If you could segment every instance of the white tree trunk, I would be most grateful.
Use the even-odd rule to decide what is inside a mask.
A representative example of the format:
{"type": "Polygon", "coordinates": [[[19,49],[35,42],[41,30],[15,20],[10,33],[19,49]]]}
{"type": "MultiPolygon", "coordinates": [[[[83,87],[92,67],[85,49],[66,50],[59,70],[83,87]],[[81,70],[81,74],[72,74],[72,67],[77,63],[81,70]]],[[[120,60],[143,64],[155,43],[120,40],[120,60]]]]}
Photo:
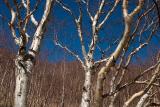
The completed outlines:
{"type": "Polygon", "coordinates": [[[145,102],[146,100],[149,96],[149,94],[147,93],[143,95],[136,106],[137,107],[144,107],[145,102]]]}
{"type": "Polygon", "coordinates": [[[82,107],[90,107],[91,97],[91,69],[87,69],[86,71],[85,69],[85,79],[82,93],[81,106],[82,107]]]}
{"type": "Polygon", "coordinates": [[[27,82],[28,84],[28,76],[30,71],[31,73],[31,69],[33,65],[34,64],[30,61],[23,62],[21,61],[20,63],[20,60],[16,60],[15,62],[16,68],[15,72],[16,82],[15,90],[14,107],[27,107],[27,97],[28,87],[27,82]]]}
{"type": "Polygon", "coordinates": [[[25,71],[21,69],[22,70],[18,70],[17,68],[16,72],[17,76],[16,74],[16,81],[15,96],[15,107],[26,107],[27,102],[26,98],[27,92],[27,86],[28,78],[27,74],[23,73],[25,71]]]}

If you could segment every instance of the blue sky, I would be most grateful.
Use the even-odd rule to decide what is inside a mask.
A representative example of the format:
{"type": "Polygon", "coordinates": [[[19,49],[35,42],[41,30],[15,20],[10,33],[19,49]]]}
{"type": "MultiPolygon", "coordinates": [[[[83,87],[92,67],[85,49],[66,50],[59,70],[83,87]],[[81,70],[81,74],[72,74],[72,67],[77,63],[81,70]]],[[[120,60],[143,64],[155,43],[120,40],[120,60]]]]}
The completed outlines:
{"type": "MultiPolygon", "coordinates": [[[[70,61],[75,60],[74,57],[71,56],[58,47],[54,45],[53,41],[54,35],[58,35],[59,40],[60,42],[68,47],[82,57],[81,50],[80,42],[79,40],[77,31],[75,25],[71,16],[62,9],[59,5],[55,5],[52,11],[52,14],[50,18],[44,38],[42,42],[41,49],[41,53],[42,53],[48,56],[41,58],[43,59],[47,59],[50,61],[58,61],[63,59],[65,54],[66,58],[67,57],[66,59],[70,61]]],[[[106,49],[115,39],[120,38],[123,33],[124,28],[123,21],[122,12],[122,8],[120,4],[116,9],[115,11],[106,23],[102,30],[99,33],[99,40],[104,40],[104,42],[102,43],[98,43],[98,44],[102,49],[106,49]]],[[[3,21],[1,16],[0,19],[0,29],[1,33],[4,32],[7,37],[8,38],[13,42],[9,28],[7,22],[10,18],[10,14],[8,10],[4,4],[1,0],[0,3],[0,14],[6,17],[7,18],[3,21]]],[[[91,28],[89,19],[87,14],[86,11],[85,5],[83,3],[83,26],[83,31],[85,39],[85,45],[88,51],[88,47],[90,43],[91,33],[91,28]]],[[[147,51],[150,50],[154,50],[154,51],[159,49],[159,46],[160,40],[155,37],[154,36],[151,43],[147,48],[141,49],[143,50],[136,55],[140,57],[142,56],[144,60],[148,58],[153,51],[147,51]]],[[[73,11],[76,16],[79,14],[77,5],[75,1],[73,0],[63,0],[73,11]]],[[[39,7],[37,12],[35,14],[36,20],[40,20],[45,2],[45,0],[42,0],[42,2],[39,7]]],[[[90,5],[91,10],[93,15],[95,9],[98,5],[95,4],[99,1],[97,0],[93,0],[93,1],[90,5]]],[[[99,59],[101,56],[100,52],[96,48],[95,55],[95,60],[99,59]]],[[[28,31],[31,36],[35,30],[33,26],[30,27],[28,31]]],[[[108,57],[113,51],[116,47],[118,45],[115,45],[111,50],[106,53],[108,57]]],[[[129,5],[129,11],[133,10],[135,6],[133,3],[129,5]]],[[[130,51],[135,47],[139,45],[137,44],[133,44],[129,50],[130,51]]],[[[35,0],[31,0],[31,5],[33,5],[35,0]]],[[[109,6],[105,8],[106,12],[110,7],[109,6]]],[[[144,35],[148,35],[147,31],[144,35]]],[[[14,45],[14,42],[10,44],[14,45]]],[[[0,43],[0,47],[1,45],[3,43],[0,43]]],[[[104,15],[102,15],[103,19],[104,15]]]]}

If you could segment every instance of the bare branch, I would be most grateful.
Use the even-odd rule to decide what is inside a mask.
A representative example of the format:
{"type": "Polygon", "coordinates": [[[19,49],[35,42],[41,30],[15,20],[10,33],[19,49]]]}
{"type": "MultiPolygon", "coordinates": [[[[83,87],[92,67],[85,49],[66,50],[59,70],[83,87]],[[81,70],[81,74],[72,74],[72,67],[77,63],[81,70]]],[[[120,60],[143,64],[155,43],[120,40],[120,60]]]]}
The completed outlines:
{"type": "MultiPolygon", "coordinates": [[[[28,20],[30,16],[31,18],[32,23],[36,26],[38,26],[38,22],[35,18],[33,14],[33,12],[29,13],[28,14],[28,16],[27,14],[28,18],[28,20]]],[[[26,5],[25,0],[22,0],[23,7],[24,6],[28,11],[28,12],[29,12],[30,8],[29,11],[28,9],[27,3],[26,5]]],[[[38,1],[39,3],[39,0],[38,1]]],[[[37,2],[37,4],[38,4],[38,3],[37,2]]]]}
{"type": "Polygon", "coordinates": [[[4,2],[10,11],[11,15],[11,21],[9,23],[9,27],[10,27],[13,38],[16,44],[19,46],[22,44],[22,39],[17,37],[16,32],[14,26],[15,26],[14,23],[16,19],[16,15],[17,17],[16,13],[10,5],[8,1],[6,0],[4,0],[4,2]]]}
{"type": "Polygon", "coordinates": [[[99,64],[105,62],[107,62],[109,58],[105,58],[100,60],[99,60],[93,63],[96,64],[94,65],[99,64]]]}
{"type": "Polygon", "coordinates": [[[59,0],[56,0],[56,4],[57,3],[66,11],[74,18],[75,21],[76,18],[73,13],[71,9],[64,4],[64,3],[59,0]]]}
{"type": "MultiPolygon", "coordinates": [[[[150,83],[146,81],[148,80],[145,81],[135,81],[135,84],[141,84],[148,85],[150,83]]],[[[152,83],[153,86],[160,87],[160,84],[156,83],[152,83]]]]}
{"type": "Polygon", "coordinates": [[[130,103],[134,100],[135,100],[135,98],[139,97],[146,93],[147,91],[148,93],[148,89],[149,91],[152,87],[153,82],[155,81],[159,73],[160,69],[160,65],[158,65],[152,77],[148,83],[146,87],[147,88],[145,88],[141,91],[137,93],[136,93],[129,99],[125,102],[125,107],[129,106],[130,103]]]}
{"type": "Polygon", "coordinates": [[[105,2],[105,0],[102,0],[98,9],[94,17],[93,16],[92,25],[92,40],[90,46],[89,45],[88,57],[93,58],[93,54],[97,43],[98,37],[98,33],[97,35],[98,31],[96,25],[97,27],[97,23],[103,8],[104,8],[105,2]]]}
{"type": "Polygon", "coordinates": [[[56,45],[63,49],[73,56],[79,61],[81,62],[79,63],[81,63],[84,68],[85,66],[85,65],[79,56],[80,55],[78,55],[65,46],[64,46],[61,44],[56,40],[54,41],[55,45],[56,45]]]}
{"type": "Polygon", "coordinates": [[[45,8],[44,13],[40,22],[37,28],[35,34],[34,32],[34,36],[32,44],[31,43],[29,54],[30,54],[35,57],[36,53],[37,51],[38,53],[38,51],[40,47],[39,47],[41,42],[42,36],[43,38],[43,34],[44,32],[43,31],[48,18],[50,14],[51,8],[54,0],[47,0],[46,3],[46,4],[45,8]]]}
{"type": "Polygon", "coordinates": [[[139,4],[138,5],[129,15],[131,17],[135,16],[141,9],[144,3],[144,0],[139,0],[139,4]]]}
{"type": "Polygon", "coordinates": [[[157,13],[159,21],[159,27],[160,25],[160,12],[159,7],[156,1],[154,0],[153,1],[156,7],[157,11],[157,13]]]}
{"type": "Polygon", "coordinates": [[[81,44],[82,53],[85,59],[86,62],[87,60],[86,61],[87,55],[84,42],[83,37],[83,36],[82,32],[83,34],[82,29],[82,8],[80,3],[78,3],[79,7],[79,12],[80,14],[78,19],[79,20],[75,19],[76,25],[78,32],[78,34],[81,44]]]}
{"type": "Polygon", "coordinates": [[[126,101],[123,107],[128,107],[131,102],[136,98],[140,96],[144,93],[144,91],[140,91],[136,93],[130,98],[130,99],[126,101]]]}
{"type": "Polygon", "coordinates": [[[112,8],[107,14],[102,22],[98,25],[97,29],[99,29],[103,26],[106,21],[107,19],[108,21],[108,19],[114,11],[120,1],[121,0],[116,0],[113,7],[112,8]]]}
{"type": "MultiPolygon", "coordinates": [[[[26,14],[25,23],[23,28],[24,32],[26,31],[26,27],[30,18],[30,0],[27,0],[27,4],[26,7],[27,11],[26,14]]],[[[23,0],[23,1],[24,1],[25,0],[23,0]]]]}
{"type": "Polygon", "coordinates": [[[90,12],[89,9],[89,0],[86,0],[86,1],[85,5],[86,3],[87,12],[91,20],[92,21],[93,21],[93,17],[90,12]]]}
{"type": "Polygon", "coordinates": [[[132,34],[131,33],[132,36],[135,35],[135,34],[138,29],[140,22],[144,16],[145,17],[148,13],[149,15],[149,11],[150,13],[154,8],[155,6],[154,5],[152,6],[139,17],[136,23],[136,26],[132,34]]]}

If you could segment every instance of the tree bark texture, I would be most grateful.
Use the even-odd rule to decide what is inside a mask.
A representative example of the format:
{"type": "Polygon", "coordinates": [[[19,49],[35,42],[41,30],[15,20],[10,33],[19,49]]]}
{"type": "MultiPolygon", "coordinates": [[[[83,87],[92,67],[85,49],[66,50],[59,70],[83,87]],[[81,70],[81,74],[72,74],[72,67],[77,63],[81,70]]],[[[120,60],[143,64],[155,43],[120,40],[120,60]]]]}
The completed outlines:
{"type": "Polygon", "coordinates": [[[90,107],[91,97],[91,69],[86,69],[85,72],[85,79],[83,89],[82,94],[81,107],[90,107]]]}

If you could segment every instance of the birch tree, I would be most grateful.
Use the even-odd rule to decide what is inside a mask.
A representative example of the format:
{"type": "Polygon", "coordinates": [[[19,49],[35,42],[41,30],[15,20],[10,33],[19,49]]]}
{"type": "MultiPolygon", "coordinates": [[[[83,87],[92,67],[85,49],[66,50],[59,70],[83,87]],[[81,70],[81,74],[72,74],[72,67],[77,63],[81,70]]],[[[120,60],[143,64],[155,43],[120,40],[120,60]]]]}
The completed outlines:
{"type": "Polygon", "coordinates": [[[40,21],[37,21],[35,17],[34,16],[35,10],[36,12],[41,1],[39,0],[36,3],[34,8],[32,10],[31,5],[32,2],[29,0],[20,0],[22,1],[13,0],[13,2],[6,0],[4,0],[4,2],[9,10],[10,10],[11,18],[10,22],[8,24],[12,34],[12,36],[16,45],[18,46],[18,52],[15,59],[15,75],[16,81],[15,92],[14,103],[14,107],[27,107],[27,101],[28,85],[29,77],[32,72],[32,69],[35,63],[35,59],[37,55],[39,52],[42,39],[44,36],[45,29],[47,21],[51,12],[52,5],[54,1],[55,0],[46,0],[45,7],[42,17],[40,21]],[[33,24],[36,28],[35,32],[31,34],[29,35],[28,31],[29,23],[33,23],[33,24]],[[27,46],[29,43],[30,40],[31,42],[31,43],[28,50],[27,46]],[[31,41],[30,36],[31,35],[32,35],[33,39],[31,41]]]}
{"type": "Polygon", "coordinates": [[[90,107],[91,105],[91,87],[92,83],[91,80],[92,74],[94,74],[95,69],[98,64],[102,63],[107,60],[108,60],[107,58],[103,58],[96,61],[94,61],[94,56],[95,50],[97,46],[98,36],[101,29],[107,20],[111,15],[116,8],[119,2],[119,0],[114,1],[113,6],[105,16],[103,20],[100,20],[100,16],[102,15],[103,11],[103,9],[105,6],[106,1],[104,0],[103,0],[99,2],[99,6],[97,10],[93,16],[90,12],[89,5],[89,0],[85,1],[82,0],[78,1],[77,2],[79,10],[79,16],[77,17],[75,16],[74,11],[70,9],[67,5],[60,0],[56,0],[56,3],[60,5],[65,11],[71,15],[75,24],[79,38],[81,45],[81,52],[83,56],[83,58],[80,58],[80,55],[76,54],[75,52],[71,50],[66,46],[58,41],[57,37],[55,37],[56,39],[54,40],[56,45],[60,47],[66,51],[70,54],[74,56],[81,64],[85,72],[85,76],[84,83],[82,91],[81,107],[90,107]],[[85,15],[82,10],[84,3],[86,7],[85,9],[87,12],[87,14],[89,17],[91,24],[90,28],[92,29],[91,34],[91,42],[89,45],[89,47],[86,47],[86,44],[85,44],[83,31],[82,22],[84,15],[85,15]],[[87,50],[88,48],[88,52],[87,50]]]}
{"type": "MultiPolygon", "coordinates": [[[[132,58],[135,54],[143,48],[148,45],[152,38],[152,37],[158,28],[159,24],[159,18],[156,19],[156,22],[153,18],[152,22],[145,24],[146,25],[141,28],[140,27],[140,23],[141,19],[151,12],[155,6],[154,4],[146,7],[150,7],[147,10],[142,12],[144,5],[146,6],[150,2],[142,0],[139,0],[139,2],[135,9],[129,13],[129,5],[128,5],[130,1],[124,0],[122,2],[122,7],[124,22],[124,26],[125,26],[124,30],[123,35],[119,43],[114,51],[109,57],[108,61],[106,61],[106,65],[103,67],[101,69],[98,73],[97,81],[96,85],[95,102],[95,107],[103,107],[104,99],[105,98],[111,96],[111,101],[109,106],[112,107],[114,107],[114,102],[116,98],[116,97],[119,93],[120,90],[125,88],[130,85],[136,83],[141,83],[136,81],[142,77],[145,73],[151,70],[150,68],[139,75],[130,82],[127,83],[121,86],[119,85],[121,85],[128,66],[129,65],[132,58]],[[137,48],[133,49],[128,56],[128,57],[125,64],[123,66],[124,61],[124,57],[126,53],[126,52],[130,47],[131,42],[135,39],[137,35],[141,37],[140,38],[144,35],[143,34],[147,28],[151,27],[152,25],[155,27],[151,28],[151,31],[145,43],[140,43],[140,44],[137,48]],[[104,83],[106,76],[108,73],[108,72],[112,71],[111,69],[116,66],[116,62],[117,62],[120,57],[119,63],[116,68],[117,70],[114,77],[112,77],[110,88],[110,92],[106,94],[104,94],[104,83]],[[115,83],[117,76],[120,72],[119,71],[120,68],[122,72],[117,83],[115,83]],[[135,18],[138,13],[141,16],[136,19],[137,18],[135,18]],[[134,27],[134,21],[137,22],[135,28],[134,27]],[[138,31],[139,33],[139,34],[137,33],[138,31]],[[140,29],[139,31],[137,30],[140,29]]],[[[136,93],[129,99],[124,103],[124,107],[128,107],[132,101],[141,96],[142,96],[137,105],[138,107],[142,107],[141,104],[144,103],[144,99],[146,99],[150,90],[152,89],[154,79],[158,76],[158,69],[157,67],[154,74],[151,78],[151,80],[143,91],[142,89],[141,91],[136,93]]]]}

